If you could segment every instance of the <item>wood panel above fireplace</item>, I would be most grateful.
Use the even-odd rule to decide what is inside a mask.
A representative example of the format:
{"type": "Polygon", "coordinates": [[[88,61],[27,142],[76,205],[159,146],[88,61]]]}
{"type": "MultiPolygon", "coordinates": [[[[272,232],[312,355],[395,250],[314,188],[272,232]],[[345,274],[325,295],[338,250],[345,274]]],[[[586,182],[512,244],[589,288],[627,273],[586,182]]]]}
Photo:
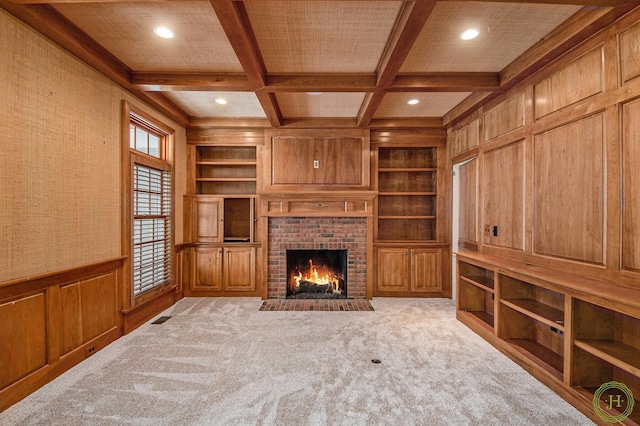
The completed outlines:
{"type": "Polygon", "coordinates": [[[354,191],[370,189],[370,140],[369,131],[365,129],[347,129],[333,130],[329,129],[283,130],[273,130],[265,131],[265,161],[263,161],[263,177],[258,193],[277,192],[306,192],[342,190],[354,191]]]}

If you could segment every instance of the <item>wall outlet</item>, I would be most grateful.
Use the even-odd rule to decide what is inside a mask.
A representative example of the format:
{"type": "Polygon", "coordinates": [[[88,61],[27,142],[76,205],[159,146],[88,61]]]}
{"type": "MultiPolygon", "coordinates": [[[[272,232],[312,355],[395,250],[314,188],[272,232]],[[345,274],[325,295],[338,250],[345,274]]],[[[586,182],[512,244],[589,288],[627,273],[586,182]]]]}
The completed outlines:
{"type": "Polygon", "coordinates": [[[314,169],[318,169],[319,167],[319,160],[314,160],[313,166],[314,164],[314,169]]]}
{"type": "Polygon", "coordinates": [[[489,225],[485,225],[484,228],[484,233],[485,237],[490,237],[491,235],[491,226],[489,225]]]}
{"type": "Polygon", "coordinates": [[[85,358],[86,358],[94,354],[96,350],[95,346],[92,346],[85,349],[85,358]]]}

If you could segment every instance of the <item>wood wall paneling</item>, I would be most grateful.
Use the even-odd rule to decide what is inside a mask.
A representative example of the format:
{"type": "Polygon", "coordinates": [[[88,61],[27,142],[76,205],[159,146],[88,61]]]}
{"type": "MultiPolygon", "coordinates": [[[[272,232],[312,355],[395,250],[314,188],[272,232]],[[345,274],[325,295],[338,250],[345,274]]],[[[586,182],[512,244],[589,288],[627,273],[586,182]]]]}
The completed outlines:
{"type": "Polygon", "coordinates": [[[65,354],[107,331],[117,326],[116,273],[101,276],[65,285],[60,287],[61,337],[61,355],[65,354]]]}
{"type": "Polygon", "coordinates": [[[557,72],[534,85],[534,106],[536,119],[540,118],[593,95],[600,93],[604,90],[604,56],[603,47],[599,46],[569,64],[557,72]]]}
{"type": "Polygon", "coordinates": [[[640,76],[640,23],[637,23],[619,34],[618,43],[619,41],[619,49],[621,80],[623,85],[637,77],[640,76]]]}
{"type": "Polygon", "coordinates": [[[533,203],[534,215],[533,232],[534,253],[598,264],[604,264],[604,202],[603,198],[604,182],[603,132],[604,128],[602,113],[592,116],[534,136],[534,198],[533,203]]]}
{"type": "Polygon", "coordinates": [[[524,93],[520,93],[502,102],[484,114],[484,140],[487,142],[524,126],[524,93]]]}
{"type": "Polygon", "coordinates": [[[274,137],[272,141],[272,184],[281,185],[299,184],[306,185],[362,185],[362,140],[355,138],[305,138],[274,137]]]}
{"type": "Polygon", "coordinates": [[[481,228],[483,233],[483,244],[492,245],[520,250],[524,250],[524,238],[525,220],[524,216],[525,202],[524,182],[525,156],[524,141],[520,141],[513,144],[492,151],[486,152],[484,156],[483,191],[484,202],[483,206],[484,218],[481,228]]]}
{"type": "Polygon", "coordinates": [[[622,112],[622,126],[623,190],[622,233],[622,269],[640,272],[640,172],[638,168],[640,164],[640,99],[623,105],[622,112]]]}
{"type": "Polygon", "coordinates": [[[477,244],[478,240],[477,231],[478,227],[477,220],[477,197],[478,193],[477,188],[478,181],[477,177],[478,169],[478,159],[474,158],[460,165],[458,171],[459,175],[458,232],[459,241],[477,244]]]}
{"type": "MultiPolygon", "coordinates": [[[[25,296],[0,305],[0,366],[0,389],[31,373],[47,364],[47,339],[46,316],[46,302],[45,292],[25,296]]],[[[0,404],[0,410],[4,404],[0,404]]]]}
{"type": "Polygon", "coordinates": [[[470,123],[452,132],[452,136],[451,141],[452,147],[451,149],[453,157],[468,151],[479,146],[479,126],[480,120],[476,119],[470,123]]]}

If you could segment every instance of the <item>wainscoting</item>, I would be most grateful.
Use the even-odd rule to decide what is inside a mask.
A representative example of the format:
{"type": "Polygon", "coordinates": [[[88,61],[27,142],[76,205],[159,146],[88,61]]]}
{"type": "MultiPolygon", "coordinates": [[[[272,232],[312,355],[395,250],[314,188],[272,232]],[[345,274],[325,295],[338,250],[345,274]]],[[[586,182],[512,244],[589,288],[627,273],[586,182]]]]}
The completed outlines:
{"type": "Polygon", "coordinates": [[[0,374],[0,412],[115,340],[122,335],[119,317],[119,296],[122,279],[122,267],[124,258],[117,258],[62,271],[12,281],[0,284],[0,374]]]}

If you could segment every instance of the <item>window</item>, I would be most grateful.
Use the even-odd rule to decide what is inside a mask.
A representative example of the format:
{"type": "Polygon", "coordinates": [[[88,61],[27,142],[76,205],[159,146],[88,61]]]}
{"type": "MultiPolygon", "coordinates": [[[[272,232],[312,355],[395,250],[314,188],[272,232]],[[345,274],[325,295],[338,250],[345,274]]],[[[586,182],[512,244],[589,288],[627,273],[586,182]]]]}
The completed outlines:
{"type": "Polygon", "coordinates": [[[173,179],[172,166],[168,160],[168,135],[134,112],[130,112],[129,143],[131,163],[131,191],[132,197],[130,217],[131,222],[130,252],[133,295],[135,297],[171,282],[173,278],[173,179]]]}

